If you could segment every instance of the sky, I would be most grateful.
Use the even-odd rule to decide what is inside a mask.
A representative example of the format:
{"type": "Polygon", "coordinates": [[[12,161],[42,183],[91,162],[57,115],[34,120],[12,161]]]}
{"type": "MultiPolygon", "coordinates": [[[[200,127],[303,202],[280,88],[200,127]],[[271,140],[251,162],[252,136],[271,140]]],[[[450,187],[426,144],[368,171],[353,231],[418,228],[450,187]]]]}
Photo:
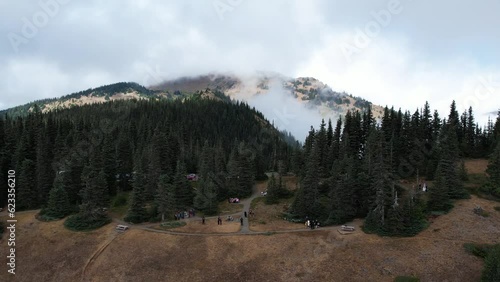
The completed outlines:
{"type": "MultiPolygon", "coordinates": [[[[496,0],[472,1],[450,1],[375,0],[355,1],[320,0],[297,1],[232,0],[166,1],[140,0],[81,1],[71,0],[3,1],[0,6],[0,110],[40,99],[57,97],[90,88],[122,81],[134,81],[147,86],[182,76],[193,76],[212,72],[246,74],[261,71],[277,72],[290,77],[307,76],[319,79],[337,91],[345,91],[380,105],[386,105],[413,111],[429,100],[432,109],[438,109],[442,116],[446,116],[452,100],[456,100],[460,112],[472,105],[480,125],[486,123],[488,116],[495,117],[500,105],[500,19],[500,2],[496,0]]],[[[299,109],[292,108],[297,116],[303,114],[299,109]]]]}

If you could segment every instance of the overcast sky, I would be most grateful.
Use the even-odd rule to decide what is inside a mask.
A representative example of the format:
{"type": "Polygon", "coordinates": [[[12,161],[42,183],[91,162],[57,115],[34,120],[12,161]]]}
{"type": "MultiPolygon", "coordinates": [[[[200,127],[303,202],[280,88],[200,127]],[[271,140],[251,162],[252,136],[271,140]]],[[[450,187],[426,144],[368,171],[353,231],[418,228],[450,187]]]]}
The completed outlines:
{"type": "Polygon", "coordinates": [[[55,97],[90,88],[121,81],[134,81],[146,85],[181,76],[220,72],[251,73],[255,71],[274,71],[291,77],[304,76],[316,77],[329,85],[335,90],[348,92],[377,104],[399,107],[413,111],[427,100],[445,116],[452,99],[458,100],[459,110],[472,105],[480,122],[484,123],[488,113],[496,112],[500,107],[500,2],[496,0],[434,1],[386,0],[344,1],[320,0],[297,1],[279,0],[272,1],[240,0],[169,1],[137,0],[84,1],[68,0],[11,1],[0,1],[0,110],[42,98],[55,97]]]}

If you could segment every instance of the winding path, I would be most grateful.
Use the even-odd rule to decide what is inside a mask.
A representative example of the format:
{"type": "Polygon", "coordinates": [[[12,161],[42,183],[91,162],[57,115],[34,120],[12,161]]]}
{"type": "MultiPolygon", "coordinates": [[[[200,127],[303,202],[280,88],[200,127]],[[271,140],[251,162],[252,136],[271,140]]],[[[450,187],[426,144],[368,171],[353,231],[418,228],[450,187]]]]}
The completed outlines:
{"type": "MultiPolygon", "coordinates": [[[[244,220],[239,232],[221,233],[213,232],[215,233],[203,233],[183,232],[168,230],[163,230],[152,228],[156,225],[147,224],[131,224],[117,218],[113,218],[113,222],[117,224],[126,225],[133,229],[138,229],[146,231],[173,235],[188,236],[227,236],[250,235],[266,235],[284,233],[303,232],[307,232],[321,230],[336,230],[340,226],[330,226],[312,230],[307,228],[282,230],[268,231],[252,231],[249,227],[249,217],[244,217],[244,212],[246,211],[248,215],[252,201],[256,198],[261,197],[260,193],[255,187],[253,193],[250,197],[240,201],[243,206],[241,211],[226,215],[237,216],[241,216],[244,220]]],[[[201,221],[200,217],[196,216],[183,220],[186,221],[201,221]]],[[[210,217],[206,219],[217,218],[217,216],[210,217]]]]}

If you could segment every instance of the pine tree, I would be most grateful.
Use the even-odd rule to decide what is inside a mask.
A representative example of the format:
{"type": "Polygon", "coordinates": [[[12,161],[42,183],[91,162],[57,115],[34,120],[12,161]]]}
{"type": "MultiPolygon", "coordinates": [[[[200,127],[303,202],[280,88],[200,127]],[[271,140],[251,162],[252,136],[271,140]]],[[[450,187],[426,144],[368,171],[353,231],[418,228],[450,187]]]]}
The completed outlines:
{"type": "Polygon", "coordinates": [[[252,168],[252,153],[250,149],[246,148],[245,143],[241,142],[238,146],[234,146],[231,152],[230,158],[228,162],[228,178],[227,185],[229,189],[229,196],[234,197],[247,197],[251,195],[252,191],[254,178],[254,174],[252,168]]]}
{"type": "Polygon", "coordinates": [[[269,205],[274,204],[275,204],[278,202],[279,194],[279,188],[276,182],[276,180],[273,173],[271,176],[270,180],[268,181],[267,190],[267,194],[265,199],[265,203],[269,205]]]}
{"type": "Polygon", "coordinates": [[[218,202],[217,187],[212,177],[208,177],[207,179],[202,179],[199,183],[194,202],[195,207],[199,210],[203,211],[206,215],[212,215],[217,214],[218,210],[218,202]]]}
{"type": "Polygon", "coordinates": [[[447,171],[449,171],[449,166],[450,166],[449,162],[440,161],[437,168],[435,175],[435,181],[434,186],[429,188],[429,192],[428,209],[432,211],[445,211],[445,212],[449,210],[453,207],[451,203],[446,180],[447,176],[447,171]]]}
{"type": "Polygon", "coordinates": [[[320,129],[318,131],[315,136],[317,144],[316,144],[318,152],[319,162],[318,172],[320,177],[324,178],[328,177],[329,171],[330,170],[328,166],[327,161],[328,143],[327,136],[326,125],[323,119],[320,125],[320,129]]]}
{"type": "Polygon", "coordinates": [[[139,156],[137,156],[134,163],[134,167],[135,173],[133,179],[133,188],[131,196],[130,205],[127,214],[124,219],[125,221],[135,223],[139,223],[143,222],[147,220],[147,214],[145,196],[145,185],[144,168],[143,159],[139,156]]]}
{"type": "Polygon", "coordinates": [[[171,181],[170,177],[167,174],[161,175],[158,183],[158,187],[157,194],[155,198],[155,202],[157,206],[157,209],[162,221],[166,220],[165,219],[165,215],[169,215],[174,213],[176,205],[175,200],[175,188],[171,181]]]}
{"type": "Polygon", "coordinates": [[[109,204],[109,193],[106,180],[106,174],[104,173],[102,156],[101,156],[99,151],[96,151],[91,154],[89,162],[84,168],[82,172],[81,179],[85,186],[84,191],[81,192],[84,194],[89,194],[87,199],[92,201],[92,204],[97,208],[106,208],[109,204]]]}
{"type": "Polygon", "coordinates": [[[65,189],[64,190],[63,174],[58,174],[55,178],[54,182],[53,187],[50,191],[50,193],[47,205],[43,213],[45,217],[57,219],[63,218],[71,213],[71,207],[69,201],[68,195],[65,189]]]}
{"type": "Polygon", "coordinates": [[[343,159],[335,163],[332,172],[332,177],[330,180],[330,195],[329,193],[330,202],[329,213],[327,222],[330,224],[342,224],[354,218],[356,211],[354,200],[354,193],[355,187],[353,171],[354,161],[352,157],[343,156],[345,157],[343,159]]]}
{"type": "Polygon", "coordinates": [[[25,159],[21,164],[19,171],[18,182],[16,186],[16,193],[17,191],[16,200],[16,206],[18,210],[22,210],[33,209],[38,207],[38,195],[36,187],[36,180],[35,176],[36,168],[35,162],[29,159],[25,159]]]}
{"type": "Polygon", "coordinates": [[[495,187],[500,187],[500,141],[496,146],[496,147],[493,153],[490,157],[488,166],[486,171],[489,176],[489,179],[491,183],[495,187]]]}
{"type": "Polygon", "coordinates": [[[323,208],[319,201],[319,171],[318,173],[319,160],[317,142],[313,142],[310,155],[306,165],[306,170],[304,178],[302,179],[300,187],[295,200],[292,204],[291,210],[294,215],[303,218],[307,216],[314,218],[318,218],[323,216],[323,208]]]}
{"type": "Polygon", "coordinates": [[[36,181],[38,193],[38,197],[40,201],[40,205],[45,205],[48,199],[49,193],[53,184],[55,174],[52,168],[52,163],[53,157],[52,152],[49,145],[50,140],[48,136],[46,136],[44,132],[40,132],[37,144],[37,146],[36,181]]]}
{"type": "Polygon", "coordinates": [[[108,188],[108,192],[110,196],[114,196],[117,194],[116,181],[116,173],[117,175],[116,166],[116,159],[115,150],[113,145],[113,141],[111,136],[104,137],[103,145],[101,150],[101,154],[103,161],[103,170],[106,175],[106,183],[108,188]]]}
{"type": "Polygon", "coordinates": [[[329,169],[331,169],[331,165],[332,167],[334,161],[339,159],[340,147],[341,141],[342,123],[342,119],[340,116],[336,124],[335,130],[334,130],[332,142],[329,153],[330,158],[329,161],[329,169]]]}
{"type": "Polygon", "coordinates": [[[116,172],[118,176],[118,188],[119,192],[128,191],[130,190],[130,182],[132,175],[133,160],[132,157],[132,150],[129,138],[126,132],[122,131],[118,137],[116,151],[116,157],[117,163],[116,172]]]}
{"type": "Polygon", "coordinates": [[[393,209],[396,190],[395,180],[393,176],[390,172],[390,164],[388,164],[387,149],[384,145],[384,137],[379,133],[370,135],[368,147],[371,160],[370,164],[372,168],[369,171],[369,175],[372,180],[372,183],[368,189],[368,195],[373,194],[373,203],[369,210],[368,214],[365,221],[365,229],[372,232],[383,233],[393,220],[398,218],[398,211],[390,210],[393,209]]]}
{"type": "Polygon", "coordinates": [[[489,192],[495,196],[500,198],[500,143],[499,141],[493,153],[492,155],[491,153],[490,159],[486,173],[488,173],[489,179],[486,189],[489,192]]]}
{"type": "Polygon", "coordinates": [[[328,120],[327,137],[327,146],[328,148],[331,147],[333,140],[333,130],[332,123],[331,119],[328,120]]]}
{"type": "Polygon", "coordinates": [[[70,204],[75,205],[81,203],[80,191],[85,188],[81,178],[84,167],[83,166],[83,162],[80,158],[75,155],[70,155],[66,159],[62,160],[59,168],[57,173],[65,173],[65,177],[63,178],[64,186],[68,194],[68,197],[70,201],[70,204]]]}
{"type": "Polygon", "coordinates": [[[459,174],[458,166],[459,162],[458,147],[458,142],[455,133],[451,124],[447,124],[443,129],[442,135],[440,139],[440,147],[438,168],[441,164],[441,175],[444,181],[443,185],[448,192],[450,199],[462,199],[470,197],[465,189],[459,174]]]}
{"type": "Polygon", "coordinates": [[[187,173],[184,162],[180,160],[177,163],[176,172],[174,178],[175,196],[176,202],[179,208],[184,209],[189,207],[193,205],[194,192],[192,187],[186,177],[187,173]]]}
{"type": "Polygon", "coordinates": [[[215,173],[215,160],[212,148],[209,146],[208,141],[205,141],[204,145],[203,146],[198,167],[199,167],[199,173],[198,173],[200,178],[207,178],[210,173],[215,173]]]}
{"type": "Polygon", "coordinates": [[[465,131],[465,133],[466,155],[470,157],[474,157],[476,152],[476,128],[474,116],[472,107],[469,107],[468,111],[467,116],[465,131]]]}

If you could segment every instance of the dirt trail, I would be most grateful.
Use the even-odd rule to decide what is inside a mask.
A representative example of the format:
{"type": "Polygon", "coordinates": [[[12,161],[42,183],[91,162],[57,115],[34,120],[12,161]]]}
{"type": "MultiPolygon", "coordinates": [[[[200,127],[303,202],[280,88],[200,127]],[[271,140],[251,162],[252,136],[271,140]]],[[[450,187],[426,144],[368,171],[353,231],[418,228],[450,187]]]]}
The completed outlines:
{"type": "Polygon", "coordinates": [[[252,201],[256,198],[260,196],[259,192],[254,186],[253,193],[253,194],[248,198],[240,202],[243,204],[243,211],[240,212],[240,214],[243,218],[244,219],[242,229],[241,227],[240,233],[245,234],[255,233],[249,229],[249,218],[247,218],[251,215],[248,214],[251,206],[252,201]],[[247,212],[247,217],[245,217],[244,216],[244,212],[247,212]]]}
{"type": "Polygon", "coordinates": [[[88,268],[99,256],[113,241],[115,239],[121,234],[116,231],[114,231],[114,232],[110,234],[109,238],[100,246],[88,260],[85,265],[82,271],[82,276],[81,281],[85,281],[85,273],[88,268]]]}

